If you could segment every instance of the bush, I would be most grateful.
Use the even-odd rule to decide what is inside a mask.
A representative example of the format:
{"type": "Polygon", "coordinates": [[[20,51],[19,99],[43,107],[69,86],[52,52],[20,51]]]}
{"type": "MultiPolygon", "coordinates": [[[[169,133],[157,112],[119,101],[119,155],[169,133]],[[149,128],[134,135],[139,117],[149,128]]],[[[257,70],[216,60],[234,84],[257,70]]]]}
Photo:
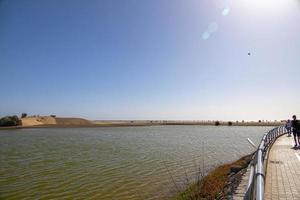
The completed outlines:
{"type": "Polygon", "coordinates": [[[215,126],[219,126],[220,124],[219,120],[218,122],[217,120],[215,123],[215,126]]]}
{"type": "Polygon", "coordinates": [[[15,115],[13,116],[7,116],[0,119],[0,126],[17,126],[22,124],[21,120],[15,115]]]}
{"type": "Polygon", "coordinates": [[[21,118],[26,118],[27,117],[27,113],[22,113],[21,118]]]}
{"type": "Polygon", "coordinates": [[[233,124],[230,120],[228,123],[228,126],[232,126],[233,124]]]}

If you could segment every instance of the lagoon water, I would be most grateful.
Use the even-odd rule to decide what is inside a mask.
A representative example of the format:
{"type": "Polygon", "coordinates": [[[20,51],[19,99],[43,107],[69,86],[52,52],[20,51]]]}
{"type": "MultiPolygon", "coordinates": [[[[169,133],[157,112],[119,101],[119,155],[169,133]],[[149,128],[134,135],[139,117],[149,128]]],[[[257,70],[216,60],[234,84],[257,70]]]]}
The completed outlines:
{"type": "Polygon", "coordinates": [[[34,129],[0,130],[0,199],[98,199],[109,200],[114,199],[119,200],[168,199],[178,191],[183,189],[186,185],[194,181],[199,168],[206,171],[218,165],[235,160],[253,151],[253,149],[245,139],[249,138],[257,144],[264,133],[272,127],[262,127],[190,126],[183,125],[173,126],[119,127],[83,128],[54,128],[34,129]]]}

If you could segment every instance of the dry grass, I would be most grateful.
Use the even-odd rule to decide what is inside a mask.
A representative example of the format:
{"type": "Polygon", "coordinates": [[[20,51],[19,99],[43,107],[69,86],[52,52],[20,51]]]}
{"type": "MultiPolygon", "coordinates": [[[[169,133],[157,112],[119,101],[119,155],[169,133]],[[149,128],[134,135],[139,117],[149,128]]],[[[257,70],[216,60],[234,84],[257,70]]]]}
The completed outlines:
{"type": "Polygon", "coordinates": [[[231,172],[231,168],[233,167],[242,168],[240,169],[247,167],[250,161],[252,154],[251,155],[245,156],[238,160],[232,163],[223,165],[218,167],[212,171],[206,176],[200,179],[195,183],[187,188],[186,190],[175,197],[174,200],[201,200],[205,199],[210,200],[216,199],[221,196],[225,194],[223,194],[224,189],[228,182],[229,176],[231,172]]]}

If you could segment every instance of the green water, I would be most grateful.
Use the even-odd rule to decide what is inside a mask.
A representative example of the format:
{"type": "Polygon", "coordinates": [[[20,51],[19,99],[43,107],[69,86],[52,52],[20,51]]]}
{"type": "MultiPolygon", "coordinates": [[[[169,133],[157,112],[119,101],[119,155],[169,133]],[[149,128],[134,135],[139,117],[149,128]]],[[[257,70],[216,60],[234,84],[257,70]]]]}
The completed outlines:
{"type": "Polygon", "coordinates": [[[204,165],[205,170],[209,170],[217,165],[237,159],[241,156],[247,154],[253,150],[246,140],[247,136],[257,143],[261,137],[270,127],[224,127],[202,126],[154,126],[148,127],[74,128],[32,129],[8,130],[0,130],[0,199],[95,199],[112,200],[169,199],[176,191],[181,190],[189,183],[193,181],[198,167],[204,165]]]}

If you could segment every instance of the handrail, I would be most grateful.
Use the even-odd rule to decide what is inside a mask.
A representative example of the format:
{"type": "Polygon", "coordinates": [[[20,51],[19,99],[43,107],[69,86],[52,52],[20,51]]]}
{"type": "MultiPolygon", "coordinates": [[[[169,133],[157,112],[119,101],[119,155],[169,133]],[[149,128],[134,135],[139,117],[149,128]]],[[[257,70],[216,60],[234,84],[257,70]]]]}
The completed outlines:
{"type": "Polygon", "coordinates": [[[250,163],[250,173],[246,192],[244,198],[244,200],[250,200],[254,199],[259,200],[263,200],[264,198],[265,175],[265,162],[264,164],[265,157],[269,148],[275,141],[278,137],[283,135],[287,132],[284,126],[280,126],[275,128],[274,128],[267,133],[263,135],[263,136],[257,150],[254,155],[250,163]]]}

